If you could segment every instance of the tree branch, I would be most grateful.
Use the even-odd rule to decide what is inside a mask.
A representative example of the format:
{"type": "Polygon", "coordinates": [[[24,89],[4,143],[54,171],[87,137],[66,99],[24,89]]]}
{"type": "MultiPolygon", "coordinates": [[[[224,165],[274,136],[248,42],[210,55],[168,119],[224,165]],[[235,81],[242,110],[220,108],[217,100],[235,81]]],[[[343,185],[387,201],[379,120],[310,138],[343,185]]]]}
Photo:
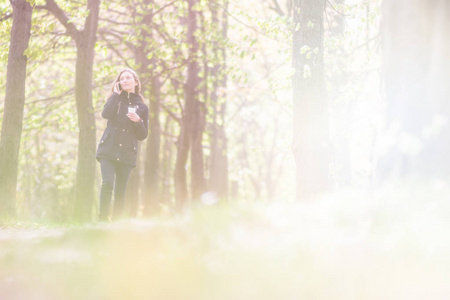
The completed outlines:
{"type": "Polygon", "coordinates": [[[54,0],[46,0],[46,4],[41,8],[46,9],[52,13],[60,22],[66,29],[68,34],[73,37],[75,38],[76,36],[79,32],[75,25],[72,23],[70,23],[69,19],[63,10],[56,4],[54,0]]]}
{"type": "Polygon", "coordinates": [[[0,18],[0,22],[6,21],[7,20],[12,17],[13,14],[12,13],[8,13],[4,15],[0,18]]]}
{"type": "Polygon", "coordinates": [[[169,36],[168,36],[162,32],[156,25],[153,29],[157,32],[160,37],[167,43],[168,42],[178,43],[180,42],[176,40],[169,36]]]}
{"type": "Polygon", "coordinates": [[[162,74],[166,73],[168,71],[172,72],[174,70],[179,69],[185,66],[188,62],[188,60],[185,61],[185,62],[179,65],[178,65],[171,67],[166,67],[159,73],[155,75],[158,76],[162,76],[162,74]]]}
{"type": "Polygon", "coordinates": [[[36,103],[50,101],[58,100],[62,100],[66,97],[74,94],[75,90],[74,88],[71,88],[59,95],[41,99],[36,100],[27,102],[25,104],[26,106],[36,103]]]}
{"type": "Polygon", "coordinates": [[[328,0],[327,1],[327,2],[334,11],[342,16],[347,17],[349,17],[349,15],[346,15],[337,10],[332,3],[328,0]]]}
{"type": "Polygon", "coordinates": [[[160,103],[161,106],[166,113],[173,119],[178,123],[180,123],[181,119],[180,117],[179,117],[174,113],[165,105],[162,103],[160,103]]]}
{"type": "MultiPolygon", "coordinates": [[[[121,34],[129,34],[125,32],[120,32],[111,30],[103,29],[99,29],[98,32],[100,35],[100,36],[104,37],[107,35],[114,37],[119,40],[120,43],[124,43],[127,47],[133,51],[136,50],[133,48],[135,48],[134,44],[130,42],[125,41],[124,42],[121,34]]],[[[109,44],[110,42],[105,39],[104,40],[109,44]]]]}
{"type": "Polygon", "coordinates": [[[181,83],[177,80],[175,78],[171,78],[170,80],[174,88],[175,93],[177,98],[177,102],[181,111],[181,115],[185,114],[184,113],[184,109],[180,99],[180,96],[178,92],[179,87],[181,83]]]}
{"type": "MultiPolygon", "coordinates": [[[[131,67],[128,63],[126,58],[116,49],[112,43],[106,39],[103,39],[107,44],[110,49],[119,56],[122,60],[127,66],[128,68],[132,68],[131,67]]],[[[101,36],[103,36],[103,33],[100,33],[101,36]]]]}
{"type": "Polygon", "coordinates": [[[174,3],[179,1],[180,0],[175,0],[163,6],[158,10],[151,15],[156,15],[160,13],[163,10],[168,7],[173,5],[174,3]]]}
{"type": "Polygon", "coordinates": [[[100,21],[102,21],[110,23],[117,25],[123,25],[132,26],[133,24],[134,23],[124,22],[114,21],[110,19],[106,19],[100,18],[100,21]]]}
{"type": "Polygon", "coordinates": [[[282,10],[277,0],[273,0],[273,2],[275,5],[275,7],[271,7],[269,8],[277,12],[279,15],[284,16],[285,16],[285,14],[282,10]]]}
{"type": "Polygon", "coordinates": [[[217,1],[212,1],[212,3],[219,7],[229,16],[239,23],[250,29],[251,29],[260,34],[268,38],[284,44],[288,44],[288,42],[282,41],[268,35],[259,29],[247,24],[240,20],[229,12],[227,8],[223,7],[221,4],[216,2],[217,1]]]}
{"type": "Polygon", "coordinates": [[[125,17],[129,18],[129,14],[127,14],[127,13],[112,9],[113,8],[108,8],[108,12],[111,12],[117,14],[121,16],[125,16],[125,17]]]}

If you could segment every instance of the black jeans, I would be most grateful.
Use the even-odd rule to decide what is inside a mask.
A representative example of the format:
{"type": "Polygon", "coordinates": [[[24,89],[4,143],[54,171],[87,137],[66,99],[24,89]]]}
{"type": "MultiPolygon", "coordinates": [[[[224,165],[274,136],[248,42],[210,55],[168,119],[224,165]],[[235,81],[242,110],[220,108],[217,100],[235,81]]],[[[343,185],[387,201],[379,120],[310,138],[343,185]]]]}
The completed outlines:
{"type": "Polygon", "coordinates": [[[113,188],[114,190],[113,220],[121,217],[123,211],[126,188],[130,172],[134,168],[132,166],[106,159],[100,159],[101,172],[102,176],[102,185],[100,195],[100,214],[99,216],[100,220],[104,220],[108,219],[110,212],[112,193],[113,188]]]}

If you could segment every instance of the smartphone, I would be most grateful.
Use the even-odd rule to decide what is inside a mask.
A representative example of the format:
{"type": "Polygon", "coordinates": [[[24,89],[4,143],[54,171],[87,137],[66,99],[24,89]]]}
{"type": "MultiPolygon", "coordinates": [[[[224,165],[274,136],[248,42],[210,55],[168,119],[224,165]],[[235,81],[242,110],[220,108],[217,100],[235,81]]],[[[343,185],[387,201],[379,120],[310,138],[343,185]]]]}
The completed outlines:
{"type": "Polygon", "coordinates": [[[120,83],[118,83],[118,89],[121,90],[122,90],[120,83]]]}

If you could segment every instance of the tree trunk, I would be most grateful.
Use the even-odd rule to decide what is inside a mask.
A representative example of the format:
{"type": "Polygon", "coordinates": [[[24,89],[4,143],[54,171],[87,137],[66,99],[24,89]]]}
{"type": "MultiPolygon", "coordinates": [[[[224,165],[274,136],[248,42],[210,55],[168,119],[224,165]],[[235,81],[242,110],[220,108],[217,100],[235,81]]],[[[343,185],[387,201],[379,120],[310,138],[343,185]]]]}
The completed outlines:
{"type": "Polygon", "coordinates": [[[52,12],[66,29],[68,34],[75,40],[77,51],[75,82],[75,98],[77,110],[79,131],[78,152],[78,160],[76,177],[75,196],[75,218],[80,221],[91,221],[94,196],[95,169],[96,161],[95,157],[96,151],[96,129],[92,95],[93,71],[93,65],[95,54],[95,48],[99,16],[100,0],[88,0],[87,7],[89,14],[86,18],[83,31],[79,31],[57,4],[54,0],[47,0],[45,8],[52,12]]]}
{"type": "Polygon", "coordinates": [[[189,200],[188,195],[187,182],[186,165],[188,158],[190,145],[189,136],[189,123],[188,116],[185,108],[181,122],[180,133],[177,142],[177,150],[175,167],[174,174],[174,181],[175,193],[176,207],[179,211],[183,209],[189,200]]]}
{"type": "Polygon", "coordinates": [[[141,165],[141,158],[142,144],[138,143],[136,166],[131,172],[126,190],[125,200],[125,208],[127,215],[131,218],[135,218],[138,216],[140,200],[141,174],[140,175],[141,165]]]}
{"type": "MultiPolygon", "coordinates": [[[[187,180],[186,167],[190,149],[194,139],[197,143],[201,135],[198,131],[194,133],[194,117],[199,115],[198,111],[201,107],[195,103],[198,101],[198,92],[197,88],[199,83],[199,79],[198,74],[200,69],[198,63],[197,58],[199,46],[195,36],[197,28],[197,12],[192,9],[197,2],[197,0],[188,0],[187,35],[187,42],[189,46],[189,61],[187,69],[187,78],[185,88],[185,102],[181,125],[180,135],[177,144],[178,150],[174,176],[175,184],[175,193],[178,210],[183,208],[189,200],[187,185],[187,180]]],[[[198,145],[194,148],[196,152],[191,153],[191,164],[196,164],[191,166],[191,184],[193,195],[198,195],[203,188],[204,184],[203,165],[199,167],[199,163],[203,164],[203,154],[198,152],[198,145]]]]}
{"type": "Polygon", "coordinates": [[[293,67],[295,71],[293,78],[294,133],[293,140],[293,152],[296,163],[296,185],[297,191],[296,196],[297,200],[314,197],[327,190],[329,186],[328,119],[324,77],[323,54],[323,19],[325,4],[325,0],[294,0],[293,59],[293,67]]]}
{"type": "Polygon", "coordinates": [[[206,183],[204,171],[204,166],[203,143],[202,145],[203,138],[203,134],[205,127],[205,107],[203,103],[195,99],[194,106],[194,111],[192,128],[191,155],[192,196],[193,201],[198,201],[205,192],[206,190],[206,183]]]}
{"type": "MultiPolygon", "coordinates": [[[[135,18],[142,18],[142,24],[138,24],[137,31],[139,36],[141,37],[135,50],[135,60],[141,80],[142,88],[141,92],[149,103],[149,134],[146,143],[146,147],[144,163],[143,194],[144,213],[147,217],[157,212],[159,208],[159,181],[159,158],[161,133],[159,116],[160,112],[160,103],[161,99],[160,95],[161,85],[159,77],[155,73],[157,62],[157,57],[148,58],[148,53],[154,50],[150,48],[148,41],[153,40],[153,10],[141,9],[145,14],[138,14],[136,10],[133,13],[135,18]]],[[[146,7],[155,2],[152,0],[145,0],[142,4],[146,7]]]]}
{"type": "MultiPolygon", "coordinates": [[[[175,149],[173,141],[171,137],[168,137],[163,140],[162,144],[161,171],[161,178],[163,178],[161,187],[160,192],[160,197],[165,200],[165,204],[169,205],[169,199],[173,198],[172,185],[172,180],[173,174],[172,174],[174,151],[175,149]]],[[[166,118],[164,126],[164,132],[168,133],[173,131],[172,126],[173,122],[172,122],[171,118],[166,118]]]]}
{"type": "MultiPolygon", "coordinates": [[[[147,143],[147,148],[145,166],[145,208],[144,212],[146,216],[157,214],[160,208],[160,192],[159,185],[160,181],[159,174],[159,162],[161,137],[160,118],[161,85],[160,78],[153,74],[151,75],[150,96],[149,135],[147,143]]],[[[151,61],[152,70],[156,70],[156,62],[153,58],[151,61]]]]}
{"type": "MultiPolygon", "coordinates": [[[[144,212],[146,216],[154,215],[159,213],[161,201],[160,196],[160,179],[159,175],[160,159],[161,130],[160,119],[161,88],[162,84],[157,71],[158,60],[154,55],[148,62],[147,72],[149,77],[150,86],[149,89],[149,135],[147,142],[145,168],[145,207],[144,212]]],[[[150,25],[153,15],[148,15],[148,19],[144,19],[146,24],[150,25]]],[[[150,31],[145,31],[149,38],[153,40],[153,33],[150,28],[150,31]]],[[[148,51],[148,45],[146,45],[147,53],[148,51]]]]}
{"type": "Polygon", "coordinates": [[[30,36],[32,13],[32,8],[28,2],[24,0],[10,0],[13,7],[13,21],[7,68],[6,91],[0,145],[0,219],[16,218],[16,208],[15,204],[18,172],[18,162],[23,122],[23,115],[25,100],[25,91],[27,59],[23,52],[28,48],[30,36]]]}
{"type": "Polygon", "coordinates": [[[100,0],[88,0],[88,8],[90,13],[85,22],[84,30],[80,32],[76,35],[77,54],[75,86],[75,97],[78,117],[79,135],[77,172],[76,176],[75,215],[78,220],[85,221],[91,220],[92,216],[92,209],[95,196],[94,195],[95,169],[96,161],[95,157],[96,149],[96,128],[92,96],[93,66],[95,51],[96,37],[98,24],[100,0]]]}
{"type": "Polygon", "coordinates": [[[202,143],[205,124],[205,113],[204,104],[200,100],[199,92],[198,88],[200,81],[199,75],[200,69],[198,61],[199,51],[199,44],[195,35],[198,28],[197,23],[198,13],[193,9],[198,0],[189,0],[188,28],[187,35],[187,42],[190,47],[189,55],[190,61],[188,64],[186,88],[186,112],[191,115],[189,118],[190,122],[189,129],[190,127],[191,164],[191,180],[192,200],[197,201],[205,191],[206,187],[206,182],[204,172],[203,151],[203,147],[202,143]]]}
{"type": "Polygon", "coordinates": [[[383,2],[382,11],[384,17],[382,23],[383,45],[383,67],[385,94],[388,107],[387,112],[388,130],[391,140],[395,141],[384,155],[379,160],[377,166],[378,176],[381,180],[396,177],[418,176],[429,177],[441,177],[450,175],[450,161],[448,153],[450,146],[450,138],[448,134],[450,106],[450,87],[448,83],[450,76],[450,36],[445,32],[450,24],[450,2],[443,0],[415,0],[411,1],[399,0],[388,0],[383,2]]]}
{"type": "MultiPolygon", "coordinates": [[[[214,66],[211,71],[211,75],[214,81],[211,96],[211,105],[213,113],[212,119],[213,121],[211,131],[211,158],[209,180],[209,190],[213,192],[217,195],[218,199],[227,200],[228,196],[228,174],[227,139],[225,131],[226,98],[227,96],[225,92],[227,83],[227,77],[225,72],[219,72],[226,69],[226,51],[224,47],[220,46],[216,43],[214,50],[214,55],[219,63],[214,66]]],[[[226,41],[228,28],[227,13],[228,1],[226,1],[222,17],[221,39],[226,41]]],[[[219,25],[219,20],[217,13],[216,4],[211,4],[212,22],[219,25]]]]}

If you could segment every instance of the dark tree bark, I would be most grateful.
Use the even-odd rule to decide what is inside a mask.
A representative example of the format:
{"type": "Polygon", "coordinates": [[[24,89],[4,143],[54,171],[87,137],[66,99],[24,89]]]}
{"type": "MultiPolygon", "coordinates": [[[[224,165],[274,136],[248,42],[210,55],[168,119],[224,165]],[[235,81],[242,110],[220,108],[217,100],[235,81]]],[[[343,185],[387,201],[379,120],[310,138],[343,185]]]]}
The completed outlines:
{"type": "MultiPolygon", "coordinates": [[[[160,188],[159,167],[160,163],[159,159],[161,138],[160,119],[161,85],[161,81],[159,77],[156,73],[156,68],[159,60],[154,56],[149,59],[147,56],[151,50],[148,41],[153,40],[153,23],[154,11],[143,9],[146,13],[141,16],[143,26],[138,29],[140,39],[135,51],[135,57],[141,79],[141,83],[145,83],[142,87],[142,91],[149,102],[149,134],[147,139],[144,163],[144,182],[143,191],[144,215],[149,216],[158,213],[160,208],[160,188]]],[[[152,0],[147,0],[143,3],[145,7],[155,2],[152,0]]]]}
{"type": "Polygon", "coordinates": [[[198,0],[189,0],[188,26],[187,39],[190,49],[189,55],[190,59],[187,71],[188,75],[186,83],[186,113],[190,114],[189,119],[190,123],[189,127],[190,131],[191,159],[191,180],[192,200],[197,202],[206,189],[206,183],[204,171],[203,139],[203,135],[205,127],[205,109],[204,104],[200,100],[200,92],[198,88],[201,80],[199,76],[200,68],[198,60],[199,52],[199,44],[195,35],[198,29],[197,23],[198,21],[198,13],[194,8],[198,0]]]}
{"type": "Polygon", "coordinates": [[[296,196],[297,200],[314,197],[327,190],[329,186],[329,161],[328,138],[328,118],[324,77],[323,52],[323,17],[326,0],[294,0],[293,67],[295,71],[293,78],[294,133],[293,142],[293,152],[296,163],[296,185],[297,191],[296,196]]]}
{"type": "MultiPolygon", "coordinates": [[[[228,158],[227,139],[225,131],[226,99],[227,96],[225,92],[227,84],[227,73],[219,71],[226,69],[226,50],[216,42],[214,48],[214,55],[219,63],[215,64],[211,71],[211,76],[213,79],[213,89],[211,93],[212,120],[211,129],[211,159],[209,175],[209,185],[208,189],[216,194],[219,199],[228,200],[228,158]]],[[[222,40],[227,40],[228,22],[228,14],[227,16],[228,1],[225,1],[224,9],[221,20],[219,20],[217,6],[213,3],[211,7],[212,20],[213,24],[221,24],[221,31],[220,35],[222,40]]]]}
{"type": "MultiPolygon", "coordinates": [[[[161,185],[160,193],[161,199],[170,199],[173,197],[171,189],[173,186],[172,178],[173,176],[173,163],[175,155],[173,154],[176,150],[174,146],[173,137],[166,137],[162,141],[161,166],[161,178],[163,178],[161,185]]],[[[164,126],[164,133],[173,132],[172,126],[176,123],[170,118],[166,118],[164,126]]],[[[168,201],[165,201],[165,204],[168,204],[168,201]]],[[[174,126],[178,126],[178,123],[174,126]]]]}
{"type": "Polygon", "coordinates": [[[189,130],[188,126],[190,122],[188,122],[188,115],[184,111],[181,123],[180,133],[177,142],[177,150],[175,167],[174,174],[174,180],[175,194],[176,206],[178,210],[182,210],[186,204],[188,200],[187,177],[186,170],[186,166],[188,158],[190,145],[189,134],[189,130]]]}
{"type": "Polygon", "coordinates": [[[7,72],[5,102],[0,144],[0,219],[16,218],[16,208],[15,204],[18,172],[18,161],[23,123],[23,115],[25,100],[25,85],[26,79],[27,57],[23,54],[29,45],[32,14],[32,7],[26,0],[10,0],[13,10],[13,23],[11,33],[11,39],[7,67],[7,72]]]}
{"type": "Polygon", "coordinates": [[[200,108],[198,87],[200,79],[198,75],[200,68],[197,59],[199,47],[195,34],[197,27],[197,12],[193,9],[198,0],[188,0],[187,35],[187,42],[189,45],[189,60],[187,70],[187,78],[185,86],[185,102],[181,124],[180,134],[177,143],[177,156],[174,176],[176,201],[178,209],[182,209],[186,204],[189,199],[187,184],[186,167],[191,146],[193,150],[191,153],[191,180],[192,194],[195,200],[205,190],[205,183],[203,165],[203,153],[199,152],[201,147],[198,146],[199,141],[201,144],[202,128],[201,123],[195,123],[195,118],[201,116],[200,108]],[[197,144],[193,147],[193,143],[197,144]]]}
{"type": "Polygon", "coordinates": [[[205,192],[206,188],[206,183],[204,171],[204,165],[203,142],[203,135],[205,128],[205,117],[206,109],[203,102],[196,100],[194,102],[194,109],[192,121],[193,121],[192,127],[191,144],[191,169],[192,191],[192,199],[197,202],[205,192]]]}
{"type": "Polygon", "coordinates": [[[150,59],[151,71],[150,88],[150,97],[149,134],[146,151],[145,170],[145,179],[144,183],[145,187],[145,208],[144,212],[147,216],[159,213],[161,203],[159,183],[160,183],[159,172],[160,160],[159,162],[161,138],[160,117],[161,87],[161,82],[159,77],[155,73],[157,62],[155,58],[150,59]]]}
{"type": "Polygon", "coordinates": [[[377,166],[378,178],[386,180],[395,177],[421,176],[426,177],[441,177],[450,175],[450,161],[448,153],[450,146],[450,138],[448,134],[450,107],[450,86],[448,82],[450,75],[450,36],[445,32],[450,24],[450,2],[443,0],[426,0],[398,1],[388,0],[383,2],[382,11],[384,17],[382,23],[383,45],[383,67],[385,95],[388,107],[387,112],[387,131],[394,142],[386,153],[379,158],[377,166]]]}
{"type": "Polygon", "coordinates": [[[126,212],[129,217],[134,218],[138,216],[140,201],[140,194],[141,196],[140,190],[142,183],[140,171],[141,169],[141,158],[142,144],[138,143],[136,166],[130,174],[125,197],[126,198],[125,205],[126,212]]]}
{"type": "MultiPolygon", "coordinates": [[[[153,40],[153,22],[154,10],[141,9],[146,14],[139,14],[134,10],[134,18],[142,18],[142,22],[138,24],[137,31],[140,38],[138,43],[134,49],[136,65],[138,66],[137,70],[141,80],[142,88],[142,93],[149,103],[149,134],[146,143],[144,163],[144,172],[143,185],[142,189],[143,193],[144,214],[147,216],[157,213],[159,209],[160,200],[159,193],[159,158],[161,134],[159,117],[160,111],[160,103],[161,99],[160,95],[161,85],[159,76],[156,74],[157,58],[153,55],[149,60],[148,54],[151,50],[148,41],[153,40]]],[[[145,7],[155,2],[152,0],[147,0],[142,3],[145,7]]],[[[137,171],[134,174],[134,180],[139,181],[139,175],[137,171]]]]}
{"type": "MultiPolygon", "coordinates": [[[[160,179],[159,175],[160,159],[161,130],[160,119],[161,88],[162,86],[161,80],[157,72],[158,58],[154,55],[146,61],[149,86],[149,107],[150,111],[149,118],[149,136],[147,142],[145,165],[145,176],[144,180],[145,192],[145,207],[144,212],[146,216],[157,214],[160,210],[161,199],[160,196],[160,179]]],[[[144,18],[146,24],[151,26],[153,15],[152,13],[144,18]]],[[[149,37],[149,41],[153,39],[153,29],[150,29],[150,32],[146,31],[146,35],[149,37]]],[[[149,45],[145,44],[146,54],[148,51],[149,45]]]]}
{"type": "Polygon", "coordinates": [[[93,65],[95,53],[94,49],[96,42],[100,4],[100,0],[88,0],[87,7],[90,12],[85,21],[83,30],[78,30],[73,23],[70,23],[64,12],[53,0],[47,0],[45,8],[54,14],[66,29],[68,34],[76,41],[77,53],[75,87],[75,97],[77,110],[79,131],[78,154],[78,159],[76,179],[75,200],[75,216],[78,220],[83,221],[91,220],[94,197],[95,168],[96,162],[95,156],[96,148],[96,129],[92,97],[93,65]]]}

